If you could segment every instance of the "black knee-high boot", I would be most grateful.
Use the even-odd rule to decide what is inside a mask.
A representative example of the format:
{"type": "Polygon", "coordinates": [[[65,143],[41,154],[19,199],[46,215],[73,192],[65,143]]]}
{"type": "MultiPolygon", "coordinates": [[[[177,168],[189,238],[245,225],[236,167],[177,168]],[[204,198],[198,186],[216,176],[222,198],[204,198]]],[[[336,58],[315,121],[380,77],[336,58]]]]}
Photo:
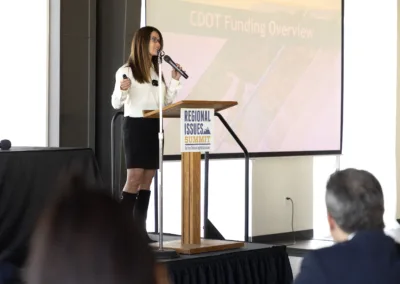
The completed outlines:
{"type": "Polygon", "coordinates": [[[121,205],[125,208],[128,213],[132,215],[134,210],[134,209],[138,194],[136,193],[131,193],[123,191],[121,197],[121,205]]]}
{"type": "Polygon", "coordinates": [[[148,209],[151,192],[150,190],[139,190],[138,195],[138,196],[134,209],[134,218],[138,224],[139,227],[143,234],[143,237],[149,242],[156,242],[150,238],[147,233],[146,226],[147,213],[148,209]]]}

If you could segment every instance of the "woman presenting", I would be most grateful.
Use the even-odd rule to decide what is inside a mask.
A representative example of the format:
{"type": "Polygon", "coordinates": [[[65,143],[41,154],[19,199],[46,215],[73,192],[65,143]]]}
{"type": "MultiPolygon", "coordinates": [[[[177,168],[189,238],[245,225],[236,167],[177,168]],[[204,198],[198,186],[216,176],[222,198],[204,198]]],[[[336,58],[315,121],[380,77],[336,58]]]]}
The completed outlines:
{"type": "Polygon", "coordinates": [[[124,105],[123,138],[127,171],[127,179],[121,197],[123,206],[133,214],[149,241],[153,241],[148,237],[146,230],[146,221],[150,195],[150,188],[155,172],[159,167],[159,118],[143,118],[143,110],[153,110],[159,108],[159,100],[158,85],[162,84],[164,96],[164,106],[171,104],[176,96],[178,90],[181,86],[179,80],[181,76],[176,70],[172,70],[172,78],[168,88],[163,78],[158,78],[159,71],[158,64],[158,52],[163,49],[163,39],[160,31],[153,27],[147,26],[138,30],[133,37],[130,55],[126,64],[119,68],[116,73],[114,90],[112,96],[112,105],[114,109],[119,109],[124,105]]]}

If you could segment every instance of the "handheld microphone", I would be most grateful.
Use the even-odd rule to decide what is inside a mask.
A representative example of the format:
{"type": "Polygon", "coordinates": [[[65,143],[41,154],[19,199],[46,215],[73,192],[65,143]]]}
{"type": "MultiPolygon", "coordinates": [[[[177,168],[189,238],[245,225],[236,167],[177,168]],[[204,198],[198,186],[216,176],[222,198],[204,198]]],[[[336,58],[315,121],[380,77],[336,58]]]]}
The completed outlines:
{"type": "Polygon", "coordinates": [[[11,148],[11,144],[10,140],[4,139],[5,140],[1,140],[0,143],[0,149],[3,150],[9,150],[11,148]]]}
{"type": "Polygon", "coordinates": [[[176,65],[176,63],[167,55],[165,55],[164,58],[165,62],[167,62],[169,64],[177,71],[186,79],[188,78],[188,75],[176,65]]]}
{"type": "Polygon", "coordinates": [[[128,79],[127,75],[125,74],[123,74],[123,79],[128,79]]]}

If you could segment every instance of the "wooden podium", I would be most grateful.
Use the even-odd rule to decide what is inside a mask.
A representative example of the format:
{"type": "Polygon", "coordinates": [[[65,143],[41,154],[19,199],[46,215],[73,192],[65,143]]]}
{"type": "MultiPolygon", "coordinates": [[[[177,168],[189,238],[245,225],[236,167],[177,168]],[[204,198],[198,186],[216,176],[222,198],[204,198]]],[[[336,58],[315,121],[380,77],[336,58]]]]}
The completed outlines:
{"type": "MultiPolygon", "coordinates": [[[[182,152],[182,233],[181,240],[163,242],[163,247],[175,250],[181,254],[193,254],[230,249],[239,248],[244,246],[244,242],[240,242],[200,239],[201,224],[201,152],[182,152]]],[[[238,103],[234,101],[201,101],[183,100],[163,108],[163,118],[180,118],[181,108],[203,108],[212,109],[216,112],[235,106],[238,103]]],[[[152,111],[144,111],[144,117],[149,118],[155,118],[159,117],[159,109],[152,111]]],[[[151,246],[158,247],[158,242],[151,246]]]]}

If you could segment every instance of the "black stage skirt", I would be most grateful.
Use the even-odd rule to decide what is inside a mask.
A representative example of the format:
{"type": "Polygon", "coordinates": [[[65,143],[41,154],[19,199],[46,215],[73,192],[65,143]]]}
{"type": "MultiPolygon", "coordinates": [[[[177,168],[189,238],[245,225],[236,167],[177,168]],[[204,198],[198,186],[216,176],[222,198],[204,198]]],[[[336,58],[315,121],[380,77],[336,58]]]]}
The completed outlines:
{"type": "Polygon", "coordinates": [[[159,141],[158,137],[159,129],[159,119],[124,117],[123,128],[123,140],[124,144],[126,165],[127,169],[137,168],[148,169],[159,169],[159,141]]]}

